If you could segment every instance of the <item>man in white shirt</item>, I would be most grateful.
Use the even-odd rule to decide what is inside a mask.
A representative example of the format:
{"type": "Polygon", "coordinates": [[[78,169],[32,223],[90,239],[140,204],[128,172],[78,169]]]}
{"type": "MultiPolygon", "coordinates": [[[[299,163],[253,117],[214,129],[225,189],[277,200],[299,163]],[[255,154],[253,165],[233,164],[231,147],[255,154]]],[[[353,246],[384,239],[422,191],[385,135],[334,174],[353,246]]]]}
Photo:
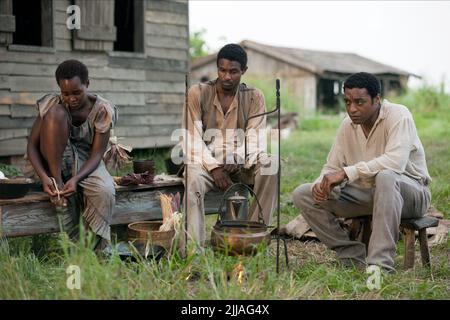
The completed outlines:
{"type": "Polygon", "coordinates": [[[418,136],[412,115],[405,106],[394,104],[386,100],[382,102],[380,96],[381,87],[377,77],[367,73],[357,73],[350,76],[344,83],[344,99],[348,115],[343,121],[339,129],[334,143],[319,177],[315,182],[301,185],[293,193],[294,205],[298,207],[308,223],[321,241],[336,252],[339,260],[345,265],[376,265],[388,271],[394,271],[394,260],[399,233],[399,226],[402,218],[414,218],[423,216],[430,205],[431,195],[428,185],[431,181],[426,164],[424,149],[418,136]],[[358,241],[351,241],[337,220],[337,216],[348,218],[366,215],[372,215],[372,231],[366,259],[366,247],[358,241]]]}

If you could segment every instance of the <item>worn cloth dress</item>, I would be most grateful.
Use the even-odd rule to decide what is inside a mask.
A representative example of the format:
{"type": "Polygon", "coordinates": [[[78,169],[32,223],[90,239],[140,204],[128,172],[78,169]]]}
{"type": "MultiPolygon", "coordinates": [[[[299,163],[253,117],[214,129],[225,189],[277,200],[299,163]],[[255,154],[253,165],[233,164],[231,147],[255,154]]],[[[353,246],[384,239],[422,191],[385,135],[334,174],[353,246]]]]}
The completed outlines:
{"type": "MultiPolygon", "coordinates": [[[[78,193],[68,198],[68,209],[61,214],[62,224],[65,229],[78,223],[81,215],[85,224],[95,233],[106,240],[110,241],[110,223],[115,204],[115,190],[113,180],[102,160],[96,169],[78,184],[78,193]]],[[[90,157],[92,145],[95,133],[105,133],[112,128],[117,120],[117,110],[115,106],[107,100],[96,94],[96,100],[85,122],[78,126],[73,126],[71,114],[66,107],[70,132],[66,148],[63,154],[62,169],[62,178],[64,182],[68,181],[75,173],[79,171],[85,161],[90,157]]],[[[54,94],[48,94],[37,100],[37,107],[41,118],[43,119],[50,108],[59,104],[63,105],[60,95],[54,94]]]]}

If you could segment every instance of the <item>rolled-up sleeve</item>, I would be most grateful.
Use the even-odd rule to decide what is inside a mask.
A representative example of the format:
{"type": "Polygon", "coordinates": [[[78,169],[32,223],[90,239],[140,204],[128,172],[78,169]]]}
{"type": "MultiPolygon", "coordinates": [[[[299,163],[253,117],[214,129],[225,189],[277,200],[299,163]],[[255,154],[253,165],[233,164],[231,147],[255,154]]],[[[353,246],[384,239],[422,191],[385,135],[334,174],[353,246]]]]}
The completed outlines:
{"type": "Polygon", "coordinates": [[[59,95],[55,94],[47,94],[39,98],[36,102],[36,107],[39,113],[39,115],[42,119],[45,116],[49,109],[55,105],[59,104],[61,103],[59,95]]]}
{"type": "Polygon", "coordinates": [[[322,181],[324,175],[329,173],[336,172],[340,170],[345,166],[345,158],[343,150],[344,136],[344,122],[338,130],[335,139],[327,157],[327,162],[323,167],[319,176],[312,185],[322,181]]]}
{"type": "Polygon", "coordinates": [[[103,104],[100,108],[96,116],[95,117],[94,123],[95,131],[101,133],[105,133],[112,129],[114,125],[114,108],[111,106],[103,104]]]}

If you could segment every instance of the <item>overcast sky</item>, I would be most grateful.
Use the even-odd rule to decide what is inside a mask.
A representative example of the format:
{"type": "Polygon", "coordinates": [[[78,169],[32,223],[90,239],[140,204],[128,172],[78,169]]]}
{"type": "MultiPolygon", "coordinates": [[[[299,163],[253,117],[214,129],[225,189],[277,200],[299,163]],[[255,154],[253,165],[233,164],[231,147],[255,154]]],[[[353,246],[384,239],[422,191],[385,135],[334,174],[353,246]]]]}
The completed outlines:
{"type": "Polygon", "coordinates": [[[450,92],[450,1],[317,1],[221,1],[189,0],[190,18],[190,32],[206,29],[205,39],[213,51],[230,42],[238,42],[245,39],[274,45],[331,51],[353,52],[425,77],[428,82],[438,83],[445,78],[446,90],[450,92]]]}

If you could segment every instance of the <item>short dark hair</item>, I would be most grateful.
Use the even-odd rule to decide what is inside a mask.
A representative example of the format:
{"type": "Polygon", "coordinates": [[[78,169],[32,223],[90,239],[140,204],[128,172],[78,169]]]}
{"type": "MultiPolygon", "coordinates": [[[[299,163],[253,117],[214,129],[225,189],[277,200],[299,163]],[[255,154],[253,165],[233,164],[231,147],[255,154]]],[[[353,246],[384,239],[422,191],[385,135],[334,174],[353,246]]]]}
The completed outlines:
{"type": "Polygon", "coordinates": [[[368,92],[372,99],[376,97],[379,94],[381,94],[381,85],[379,80],[372,74],[364,72],[360,72],[350,75],[345,81],[343,86],[344,90],[348,88],[348,89],[359,88],[365,88],[368,92]]]}
{"type": "Polygon", "coordinates": [[[67,60],[59,64],[55,72],[55,77],[58,84],[60,79],[71,79],[76,76],[79,77],[82,84],[87,84],[88,78],[89,76],[87,67],[81,62],[77,60],[67,60]]]}
{"type": "Polygon", "coordinates": [[[247,54],[243,48],[240,45],[236,44],[228,44],[223,47],[222,47],[218,53],[217,58],[217,65],[218,67],[219,60],[222,59],[226,59],[232,61],[236,61],[240,63],[241,69],[242,70],[244,70],[247,66],[247,54]]]}

